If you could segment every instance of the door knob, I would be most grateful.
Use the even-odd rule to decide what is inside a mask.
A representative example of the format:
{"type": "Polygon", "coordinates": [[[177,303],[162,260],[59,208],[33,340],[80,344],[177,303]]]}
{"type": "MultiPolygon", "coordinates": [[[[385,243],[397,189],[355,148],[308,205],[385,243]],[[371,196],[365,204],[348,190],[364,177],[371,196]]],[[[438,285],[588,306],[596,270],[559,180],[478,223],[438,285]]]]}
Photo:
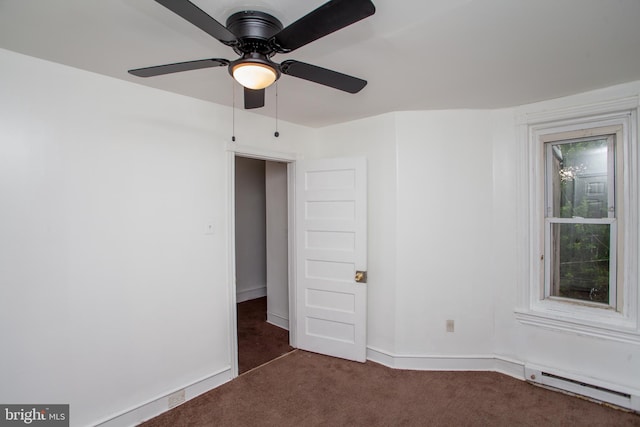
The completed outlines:
{"type": "Polygon", "coordinates": [[[355,282],[360,283],[366,283],[367,281],[367,272],[365,271],[356,271],[355,276],[355,282]]]}

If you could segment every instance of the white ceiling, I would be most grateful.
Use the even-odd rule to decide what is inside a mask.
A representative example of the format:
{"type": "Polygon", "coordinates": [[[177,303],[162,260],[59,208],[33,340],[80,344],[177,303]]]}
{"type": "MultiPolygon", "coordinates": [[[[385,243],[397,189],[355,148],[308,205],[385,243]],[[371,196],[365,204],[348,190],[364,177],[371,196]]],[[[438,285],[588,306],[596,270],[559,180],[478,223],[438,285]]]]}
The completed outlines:
{"type": "MultiPolygon", "coordinates": [[[[322,126],[393,111],[465,108],[495,108],[519,105],[640,79],[640,0],[373,0],[377,10],[375,15],[287,54],[274,57],[276,63],[291,58],[366,79],[369,83],[361,93],[353,95],[288,76],[282,76],[278,84],[278,114],[280,119],[308,126],[322,126]]],[[[192,71],[143,79],[128,74],[127,69],[214,57],[236,59],[233,51],[153,0],[0,0],[0,47],[78,68],[226,105],[233,105],[233,81],[224,67],[192,71]]],[[[320,0],[192,0],[201,8],[223,24],[231,13],[241,10],[260,10],[273,14],[286,26],[325,2],[320,0]]],[[[275,87],[267,89],[267,106],[254,112],[275,116],[275,87]]],[[[241,87],[236,87],[236,104],[242,106],[241,87]]]]}

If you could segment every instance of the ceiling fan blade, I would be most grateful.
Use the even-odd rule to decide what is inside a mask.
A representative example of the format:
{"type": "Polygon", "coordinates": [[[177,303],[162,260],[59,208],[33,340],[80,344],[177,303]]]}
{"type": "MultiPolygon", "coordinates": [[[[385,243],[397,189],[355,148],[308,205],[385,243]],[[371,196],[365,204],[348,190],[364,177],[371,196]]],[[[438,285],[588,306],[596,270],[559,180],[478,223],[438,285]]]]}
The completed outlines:
{"type": "Polygon", "coordinates": [[[265,105],[265,89],[261,89],[255,90],[244,87],[244,103],[245,109],[251,109],[260,108],[265,105]]]}
{"type": "Polygon", "coordinates": [[[286,60],[280,66],[281,72],[285,74],[303,79],[344,91],[350,93],[356,93],[363,89],[366,85],[367,81],[341,73],[298,61],[290,60],[286,60]]]}
{"type": "Polygon", "coordinates": [[[232,33],[224,26],[194,4],[187,0],[155,0],[159,3],[186,20],[209,34],[223,43],[228,45],[232,45],[236,43],[236,36],[232,33]]]}
{"type": "Polygon", "coordinates": [[[282,53],[289,52],[374,14],[376,8],[370,0],[331,0],[288,26],[275,35],[272,41],[276,48],[282,53]]]}
{"type": "Polygon", "coordinates": [[[154,66],[136,69],[128,70],[129,73],[139,77],[149,77],[173,73],[198,69],[222,66],[227,66],[230,62],[225,59],[214,58],[210,59],[207,59],[183,62],[163,65],[154,66]]]}

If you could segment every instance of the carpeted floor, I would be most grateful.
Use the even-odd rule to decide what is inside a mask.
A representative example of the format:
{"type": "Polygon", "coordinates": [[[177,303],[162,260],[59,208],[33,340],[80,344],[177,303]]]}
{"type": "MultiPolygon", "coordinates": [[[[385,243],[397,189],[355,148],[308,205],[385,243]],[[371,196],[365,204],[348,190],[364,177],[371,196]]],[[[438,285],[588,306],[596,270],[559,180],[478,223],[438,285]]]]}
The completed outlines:
{"type": "Polygon", "coordinates": [[[239,374],[246,372],[286,353],[294,349],[289,346],[289,338],[288,331],[266,322],[267,316],[267,297],[242,302],[237,305],[238,333],[238,360],[239,374]]]}
{"type": "Polygon", "coordinates": [[[372,362],[358,363],[296,350],[287,355],[270,362],[143,424],[144,427],[207,426],[500,426],[599,426],[640,426],[640,416],[560,393],[540,388],[502,374],[491,372],[447,372],[395,370],[372,362]]]}

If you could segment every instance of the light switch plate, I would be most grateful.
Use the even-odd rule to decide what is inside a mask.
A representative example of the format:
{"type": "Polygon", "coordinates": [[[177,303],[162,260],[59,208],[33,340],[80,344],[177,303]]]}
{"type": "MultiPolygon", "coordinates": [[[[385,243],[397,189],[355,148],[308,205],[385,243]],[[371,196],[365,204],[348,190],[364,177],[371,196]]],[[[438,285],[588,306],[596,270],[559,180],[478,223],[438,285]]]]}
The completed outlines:
{"type": "Polygon", "coordinates": [[[215,230],[214,221],[211,219],[207,221],[205,225],[205,229],[204,234],[207,235],[211,235],[215,234],[215,230]]]}

